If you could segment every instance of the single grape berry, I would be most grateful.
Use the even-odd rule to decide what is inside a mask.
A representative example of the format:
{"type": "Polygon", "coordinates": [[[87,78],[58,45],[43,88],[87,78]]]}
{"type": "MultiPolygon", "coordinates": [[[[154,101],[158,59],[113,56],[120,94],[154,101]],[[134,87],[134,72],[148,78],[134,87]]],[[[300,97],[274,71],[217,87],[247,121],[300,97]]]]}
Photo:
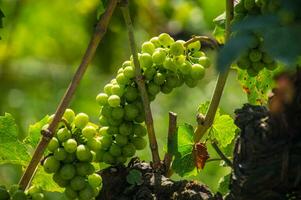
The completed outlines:
{"type": "Polygon", "coordinates": [[[147,144],[147,143],[145,139],[141,137],[135,137],[131,139],[131,141],[137,150],[141,150],[145,148],[147,144]]]}
{"type": "Polygon", "coordinates": [[[89,148],[87,146],[83,145],[79,145],[77,148],[76,153],[76,158],[77,156],[78,160],[83,161],[90,161],[92,159],[92,155],[89,148]]]}
{"type": "Polygon", "coordinates": [[[188,46],[187,47],[190,52],[196,52],[200,50],[201,46],[201,45],[200,41],[195,41],[195,42],[188,44],[188,46]]]}
{"type": "Polygon", "coordinates": [[[154,37],[150,39],[150,42],[157,48],[161,46],[160,42],[158,37],[154,37]]]}
{"type": "Polygon", "coordinates": [[[262,52],[259,50],[252,49],[249,53],[249,57],[252,62],[257,62],[261,60],[262,56],[262,52]]]}
{"type": "Polygon", "coordinates": [[[60,167],[60,162],[53,157],[55,156],[50,156],[46,158],[43,164],[44,169],[46,173],[55,173],[60,167]]]}
{"type": "Polygon", "coordinates": [[[113,156],[117,157],[121,155],[122,151],[121,153],[121,148],[116,144],[112,144],[109,150],[109,153],[113,156]]]}
{"type": "Polygon", "coordinates": [[[115,158],[108,152],[104,152],[103,157],[103,162],[107,163],[108,164],[114,164],[115,162],[115,158]]]}
{"type": "Polygon", "coordinates": [[[101,116],[99,118],[99,122],[101,126],[108,126],[109,125],[108,118],[109,117],[101,116]]]}
{"type": "Polygon", "coordinates": [[[104,135],[100,140],[102,145],[102,149],[106,150],[107,149],[110,147],[113,141],[112,136],[110,135],[104,135]]]}
{"type": "Polygon", "coordinates": [[[133,126],[132,123],[128,122],[124,122],[124,124],[123,122],[119,128],[119,133],[122,135],[126,135],[124,136],[129,135],[132,133],[133,126]]]}
{"type": "Polygon", "coordinates": [[[136,117],[137,117],[139,113],[139,109],[133,104],[127,104],[127,106],[126,104],[124,108],[125,110],[125,119],[130,120],[134,120],[135,118],[136,117]]]}
{"type": "Polygon", "coordinates": [[[70,164],[66,164],[62,166],[59,172],[60,175],[63,180],[70,180],[74,177],[76,173],[76,169],[74,165],[70,164]]]}
{"type": "Polygon", "coordinates": [[[170,53],[175,56],[178,56],[184,54],[184,46],[182,42],[177,41],[175,42],[172,44],[171,43],[170,49],[170,53]]]}
{"type": "Polygon", "coordinates": [[[94,188],[98,187],[102,185],[102,177],[98,174],[94,173],[94,174],[88,176],[88,181],[90,185],[94,188]]]}
{"type": "Polygon", "coordinates": [[[123,74],[125,73],[119,73],[116,78],[118,84],[121,85],[126,85],[130,82],[128,78],[123,74]]]}
{"type": "Polygon", "coordinates": [[[55,137],[53,137],[50,141],[47,147],[49,151],[54,152],[59,146],[60,145],[58,139],[55,137]]]}
{"type": "Polygon", "coordinates": [[[57,138],[61,143],[66,141],[67,140],[71,138],[71,132],[66,128],[62,128],[58,130],[57,133],[57,138]]]}
{"type": "Polygon", "coordinates": [[[152,59],[154,64],[160,65],[163,64],[164,60],[165,60],[167,55],[165,50],[162,48],[158,48],[152,55],[152,59]]]}
{"type": "Polygon", "coordinates": [[[78,193],[75,191],[70,187],[66,187],[64,193],[65,194],[67,198],[72,199],[76,199],[78,197],[78,193]]]}
{"type": "Polygon", "coordinates": [[[205,74],[205,70],[203,66],[199,64],[194,64],[193,66],[192,64],[191,74],[190,74],[193,79],[198,80],[199,80],[203,78],[205,74]]]}
{"type": "Polygon", "coordinates": [[[139,59],[140,63],[140,67],[144,69],[146,69],[152,66],[153,65],[152,56],[150,54],[146,53],[142,53],[139,59]]]}
{"type": "Polygon", "coordinates": [[[69,153],[73,153],[75,152],[77,148],[77,144],[76,140],[71,138],[72,139],[68,139],[65,143],[64,141],[64,147],[65,151],[69,153]]]}
{"type": "Polygon", "coordinates": [[[176,72],[177,68],[177,67],[173,61],[174,60],[170,58],[166,58],[163,64],[163,66],[164,68],[174,72],[176,72]]]}
{"type": "Polygon", "coordinates": [[[111,95],[111,89],[113,85],[112,83],[109,83],[104,86],[104,91],[107,95],[111,95]]]}
{"type": "Polygon", "coordinates": [[[147,134],[146,129],[145,127],[140,124],[134,124],[133,129],[133,133],[137,136],[143,137],[144,136],[147,134]]]}
{"type": "Polygon", "coordinates": [[[75,114],[73,110],[71,109],[66,109],[64,113],[63,118],[67,120],[66,121],[69,123],[72,123],[75,117],[75,114]]]}
{"type": "Polygon", "coordinates": [[[209,68],[211,64],[209,58],[204,56],[202,58],[201,56],[198,60],[198,63],[204,67],[205,68],[209,68]]]}
{"type": "Polygon", "coordinates": [[[115,137],[116,144],[120,146],[123,146],[127,144],[128,143],[128,139],[127,136],[121,135],[122,134],[117,134],[115,137]]]}
{"type": "Polygon", "coordinates": [[[87,200],[92,199],[95,195],[93,188],[89,185],[87,185],[84,189],[79,192],[79,196],[81,200],[87,200]]]}
{"type": "Polygon", "coordinates": [[[183,74],[186,75],[190,74],[192,67],[191,63],[188,61],[187,61],[182,64],[183,65],[178,66],[179,71],[183,74]]]}
{"type": "Polygon", "coordinates": [[[153,95],[157,95],[160,91],[160,86],[152,82],[151,82],[147,84],[147,90],[149,94],[153,95]]]}
{"type": "Polygon", "coordinates": [[[61,161],[65,160],[67,156],[67,151],[66,153],[65,149],[60,147],[61,148],[56,149],[54,152],[54,157],[56,160],[61,161]]]}
{"type": "Polygon", "coordinates": [[[160,42],[160,44],[164,46],[164,47],[168,47],[169,48],[172,44],[173,42],[174,44],[174,40],[170,35],[166,33],[163,33],[159,35],[158,38],[160,42]]]}
{"type": "Polygon", "coordinates": [[[74,121],[74,125],[77,127],[82,129],[88,124],[89,120],[89,116],[87,114],[83,113],[80,113],[76,115],[74,121]]]}
{"type": "Polygon", "coordinates": [[[142,53],[146,53],[153,54],[153,53],[155,50],[155,45],[151,42],[144,42],[142,45],[142,53]]]}
{"type": "Polygon", "coordinates": [[[134,145],[130,143],[126,145],[122,148],[122,154],[127,157],[131,157],[135,155],[136,149],[134,145]]]}
{"type": "Polygon", "coordinates": [[[164,84],[165,80],[165,75],[163,73],[157,72],[159,73],[156,73],[153,79],[155,84],[159,85],[159,86],[164,84]]]}
{"type": "Polygon", "coordinates": [[[111,115],[112,117],[113,118],[117,120],[122,119],[124,115],[124,109],[121,107],[115,107],[117,108],[113,108],[112,111],[111,115]]]}
{"type": "Polygon", "coordinates": [[[76,163],[76,171],[77,175],[84,176],[92,174],[95,172],[95,168],[94,167],[91,163],[87,162],[79,162],[81,163],[76,163]]]}
{"type": "Polygon", "coordinates": [[[144,72],[143,74],[146,80],[152,80],[154,75],[155,75],[157,71],[156,70],[155,68],[151,67],[152,68],[147,68],[144,72]]]}
{"type": "Polygon", "coordinates": [[[56,173],[54,173],[52,177],[52,179],[55,180],[53,181],[59,185],[57,186],[64,187],[65,187],[69,185],[69,181],[67,180],[63,180],[58,172],[56,173]]]}
{"type": "Polygon", "coordinates": [[[88,139],[93,138],[96,134],[97,133],[96,128],[95,128],[92,126],[85,126],[87,127],[83,128],[82,132],[83,136],[87,138],[88,139]]]}
{"type": "Polygon", "coordinates": [[[87,145],[91,150],[96,151],[100,150],[102,146],[102,145],[99,138],[91,138],[87,141],[87,145]]]}
{"type": "MultiPolygon", "coordinates": [[[[107,134],[114,135],[119,133],[119,127],[117,126],[109,126],[107,130],[107,134]]],[[[121,122],[120,123],[121,125],[121,122]]]]}
{"type": "Polygon", "coordinates": [[[84,189],[86,185],[86,179],[84,177],[80,176],[75,176],[70,182],[70,186],[74,191],[78,191],[84,189]]]}
{"type": "Polygon", "coordinates": [[[111,89],[112,94],[119,96],[122,96],[124,93],[124,87],[118,84],[114,84],[111,89]]]}
{"type": "Polygon", "coordinates": [[[138,92],[137,88],[131,86],[126,88],[125,97],[128,102],[132,102],[132,101],[136,100],[136,99],[138,96],[138,92]]]}
{"type": "Polygon", "coordinates": [[[123,73],[126,78],[130,79],[135,77],[135,71],[134,67],[130,66],[128,66],[124,68],[123,73]]]}
{"type": "Polygon", "coordinates": [[[120,101],[121,101],[119,96],[115,95],[111,95],[108,99],[108,104],[112,107],[118,107],[120,105],[120,101]]]}

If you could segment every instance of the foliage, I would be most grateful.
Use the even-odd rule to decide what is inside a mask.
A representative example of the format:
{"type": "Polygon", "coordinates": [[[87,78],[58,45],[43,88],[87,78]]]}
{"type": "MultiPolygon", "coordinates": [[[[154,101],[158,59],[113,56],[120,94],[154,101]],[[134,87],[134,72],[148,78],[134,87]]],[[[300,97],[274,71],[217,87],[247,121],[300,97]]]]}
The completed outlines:
{"type": "Polygon", "coordinates": [[[131,170],[130,170],[128,175],[127,175],[126,179],[128,183],[134,186],[135,185],[141,185],[142,183],[142,174],[139,170],[133,169],[131,170]]]}

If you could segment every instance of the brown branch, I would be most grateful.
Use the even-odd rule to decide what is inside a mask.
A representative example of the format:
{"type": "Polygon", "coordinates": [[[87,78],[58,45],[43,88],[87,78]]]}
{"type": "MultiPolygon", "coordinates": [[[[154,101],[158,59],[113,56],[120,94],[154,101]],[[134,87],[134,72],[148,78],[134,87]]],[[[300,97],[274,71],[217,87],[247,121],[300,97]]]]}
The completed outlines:
{"type": "Polygon", "coordinates": [[[229,167],[233,168],[233,162],[232,164],[231,160],[228,159],[219,148],[217,144],[215,143],[217,142],[212,142],[212,146],[217,153],[220,157],[229,167]]]}
{"type": "Polygon", "coordinates": [[[192,38],[185,42],[184,46],[186,47],[190,44],[196,41],[206,42],[207,43],[211,44],[214,49],[219,49],[219,45],[217,41],[215,39],[205,36],[193,36],[192,38]]]}
{"type": "Polygon", "coordinates": [[[158,151],[158,146],[156,138],[155,133],[152,114],[150,106],[149,98],[145,87],[145,82],[142,75],[138,58],[138,53],[134,35],[134,30],[129,10],[128,3],[129,2],[125,1],[120,4],[124,19],[128,29],[128,33],[131,50],[133,57],[134,64],[136,77],[136,82],[138,86],[139,92],[140,92],[144,108],[146,124],[148,132],[148,136],[151,150],[154,168],[158,168],[161,164],[160,163],[160,159],[158,151]]]}
{"type": "Polygon", "coordinates": [[[105,12],[101,18],[98,22],[96,26],[95,31],[92,37],[80,64],[60,103],[55,113],[54,118],[50,124],[47,132],[48,134],[44,134],[35,151],[31,161],[28,166],[19,183],[21,188],[24,190],[26,189],[37,167],[50,140],[54,135],[56,129],[67,107],[68,107],[77,87],[79,84],[88,66],[95,54],[96,49],[106,32],[109,22],[116,7],[118,0],[110,0],[107,7],[105,12]]]}
{"type": "Polygon", "coordinates": [[[174,141],[174,135],[176,134],[177,130],[177,114],[172,112],[169,112],[169,122],[168,137],[167,148],[167,152],[164,157],[164,163],[166,170],[165,176],[167,177],[171,174],[170,172],[170,168],[173,156],[172,151],[172,146],[174,141]]]}

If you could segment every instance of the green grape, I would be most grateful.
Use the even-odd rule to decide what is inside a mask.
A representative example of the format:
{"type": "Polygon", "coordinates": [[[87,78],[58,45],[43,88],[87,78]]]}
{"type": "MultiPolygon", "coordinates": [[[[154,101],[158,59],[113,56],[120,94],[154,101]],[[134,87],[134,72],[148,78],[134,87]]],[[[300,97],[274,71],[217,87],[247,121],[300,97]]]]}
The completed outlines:
{"type": "Polygon", "coordinates": [[[150,82],[149,84],[148,82],[147,89],[148,93],[152,95],[157,95],[160,91],[161,87],[160,89],[160,86],[152,82],[150,82]]]}
{"type": "Polygon", "coordinates": [[[159,72],[157,73],[156,73],[153,79],[155,84],[159,85],[163,85],[165,81],[165,75],[159,72]]]}
{"type": "Polygon", "coordinates": [[[256,0],[244,0],[244,6],[246,10],[252,10],[254,6],[255,7],[256,6],[255,1],[256,0]]]}
{"type": "Polygon", "coordinates": [[[121,135],[125,135],[126,136],[131,134],[132,132],[133,127],[132,123],[128,122],[124,122],[124,124],[123,122],[119,128],[119,132],[121,135]]]}
{"type": "Polygon", "coordinates": [[[130,120],[134,120],[135,118],[136,117],[137,117],[139,113],[139,109],[133,104],[127,104],[127,106],[126,104],[124,108],[125,110],[125,119],[130,120]]]}
{"type": "Polygon", "coordinates": [[[273,63],[273,58],[266,53],[263,53],[262,59],[264,63],[268,64],[273,63]]]}
{"type": "Polygon", "coordinates": [[[146,53],[142,53],[139,59],[141,68],[146,69],[152,66],[153,65],[152,56],[150,54],[146,53]]]}
{"type": "Polygon", "coordinates": [[[79,192],[79,194],[80,200],[87,200],[92,199],[95,195],[93,188],[91,186],[87,185],[84,189],[79,192]]]}
{"type": "Polygon", "coordinates": [[[133,129],[133,133],[137,136],[143,137],[144,136],[147,134],[146,128],[140,124],[134,124],[133,129]]]}
{"type": "Polygon", "coordinates": [[[99,105],[102,106],[106,105],[108,102],[108,100],[109,96],[105,93],[100,93],[96,96],[96,100],[99,105]]]}
{"type": "Polygon", "coordinates": [[[83,136],[87,138],[88,139],[93,138],[96,134],[97,133],[96,129],[92,126],[85,126],[87,127],[83,128],[82,132],[83,136]]]}
{"type": "Polygon", "coordinates": [[[104,152],[103,157],[103,161],[108,164],[114,164],[115,162],[115,160],[113,156],[108,152],[104,152]]]}
{"type": "Polygon", "coordinates": [[[98,187],[102,185],[102,177],[98,174],[94,173],[94,174],[88,176],[88,183],[94,188],[98,187]]]}
{"type": "Polygon", "coordinates": [[[63,180],[70,180],[74,177],[76,173],[76,169],[74,165],[70,164],[66,164],[62,166],[59,172],[60,175],[63,180]]]}
{"type": "Polygon", "coordinates": [[[211,63],[208,57],[202,56],[204,57],[200,57],[198,60],[198,63],[204,67],[205,68],[209,68],[211,64],[211,63]]]}
{"type": "Polygon", "coordinates": [[[200,50],[201,49],[201,45],[200,41],[195,41],[195,42],[188,44],[188,46],[187,47],[190,52],[196,52],[200,50]]]}
{"type": "Polygon", "coordinates": [[[77,148],[77,143],[75,139],[69,139],[65,142],[64,143],[64,148],[66,152],[71,153],[75,152],[77,148]]]}
{"type": "Polygon", "coordinates": [[[108,126],[109,125],[108,118],[104,116],[100,116],[99,118],[99,122],[101,126],[108,126]]]}
{"type": "Polygon", "coordinates": [[[143,74],[146,80],[152,80],[154,75],[156,74],[156,69],[152,67],[151,68],[147,68],[144,72],[143,74]]]}
{"type": "Polygon", "coordinates": [[[258,72],[252,68],[248,68],[247,71],[248,75],[252,77],[253,77],[257,76],[258,72]]]}
{"type": "Polygon", "coordinates": [[[118,133],[115,137],[116,144],[120,146],[123,146],[127,144],[128,142],[128,138],[126,136],[119,134],[118,133]]]}
{"type": "Polygon", "coordinates": [[[118,107],[119,106],[121,101],[119,96],[115,95],[110,95],[112,96],[109,96],[108,100],[108,104],[112,107],[118,107]]]}
{"type": "MultiPolygon", "coordinates": [[[[150,102],[154,101],[156,97],[156,95],[154,95],[148,94],[148,98],[150,102]]],[[[138,115],[135,117],[136,118],[138,115]]],[[[138,112],[138,114],[139,114],[139,113],[138,112]]]]}
{"type": "Polygon", "coordinates": [[[202,51],[197,51],[193,52],[192,56],[198,58],[202,57],[206,57],[206,54],[202,51]]]}
{"type": "Polygon", "coordinates": [[[150,39],[150,42],[157,48],[161,46],[161,44],[158,37],[154,37],[150,39]]]}
{"type": "Polygon", "coordinates": [[[45,198],[44,194],[42,193],[36,193],[31,195],[32,200],[44,200],[45,198]]]}
{"type": "Polygon", "coordinates": [[[71,138],[71,132],[66,128],[62,128],[58,130],[57,134],[57,138],[60,142],[64,142],[69,139],[71,138]]]}
{"type": "Polygon", "coordinates": [[[122,68],[124,68],[128,66],[132,66],[132,62],[128,60],[129,61],[125,61],[122,65],[122,68]]]}
{"type": "Polygon", "coordinates": [[[256,71],[258,72],[262,70],[262,68],[263,70],[265,66],[264,63],[260,62],[254,62],[256,63],[252,63],[252,68],[256,71]]]}
{"type": "Polygon", "coordinates": [[[177,78],[177,82],[175,83],[177,83],[175,87],[179,87],[183,85],[184,83],[184,78],[182,74],[178,74],[177,78]]]}
{"type": "Polygon", "coordinates": [[[104,91],[108,96],[111,95],[111,89],[113,85],[112,83],[109,83],[104,86],[104,91]]]}
{"type": "Polygon", "coordinates": [[[125,94],[125,97],[126,101],[131,102],[135,100],[136,100],[136,99],[138,96],[138,92],[137,88],[130,86],[132,87],[127,87],[125,94]]]}
{"type": "Polygon", "coordinates": [[[86,179],[84,177],[80,176],[75,176],[70,182],[70,186],[72,190],[77,191],[84,189],[86,185],[86,179]]]}
{"type": "Polygon", "coordinates": [[[186,75],[190,74],[192,66],[190,62],[188,61],[187,61],[182,64],[183,65],[178,66],[179,71],[183,74],[186,75]]]}
{"type": "Polygon", "coordinates": [[[112,144],[110,148],[109,149],[109,153],[113,156],[117,157],[121,155],[121,148],[116,144],[112,144]]]}
{"type": "Polygon", "coordinates": [[[67,155],[65,159],[64,161],[63,159],[63,163],[71,163],[75,161],[76,159],[76,155],[73,153],[67,153],[67,155]]]}
{"type": "Polygon", "coordinates": [[[174,72],[176,72],[177,68],[177,67],[173,61],[173,59],[171,58],[166,58],[163,64],[163,66],[164,68],[174,72]]]}
{"type": "Polygon", "coordinates": [[[249,52],[249,57],[252,62],[257,62],[261,60],[262,56],[262,55],[261,51],[253,49],[249,52]]]}
{"type": "Polygon", "coordinates": [[[179,77],[174,73],[168,73],[167,76],[166,81],[166,85],[169,87],[174,88],[178,85],[179,77]]]}
{"type": "Polygon", "coordinates": [[[55,137],[53,137],[50,141],[47,147],[49,151],[54,152],[60,145],[58,139],[55,137]]]}
{"type": "Polygon", "coordinates": [[[112,93],[113,94],[118,96],[122,96],[124,92],[124,88],[121,86],[117,84],[116,84],[114,85],[113,85],[111,89],[112,93]]]}
{"type": "MultiPolygon", "coordinates": [[[[117,72],[117,74],[123,73],[123,68],[119,68],[117,72]]],[[[117,83],[117,80],[116,81],[117,83]]]]}
{"type": "Polygon", "coordinates": [[[136,118],[135,117],[135,121],[138,123],[141,123],[145,121],[145,113],[144,112],[140,112],[136,118]]]}
{"type": "Polygon", "coordinates": [[[15,200],[27,200],[26,194],[25,194],[23,190],[18,190],[16,191],[12,194],[12,198],[10,199],[15,200]]]}
{"type": "Polygon", "coordinates": [[[175,56],[178,56],[184,54],[184,46],[182,42],[177,41],[175,42],[172,44],[171,43],[170,49],[170,53],[175,56]]]}
{"type": "Polygon", "coordinates": [[[147,144],[146,140],[144,138],[140,137],[133,137],[135,138],[131,139],[131,141],[137,150],[141,150],[145,148],[147,144]]]}
{"type": "Polygon", "coordinates": [[[128,66],[124,68],[123,73],[126,78],[130,79],[135,77],[135,71],[134,67],[130,66],[128,66]]]}
{"type": "Polygon", "coordinates": [[[191,88],[193,88],[197,86],[198,82],[198,80],[190,78],[185,78],[185,80],[184,80],[186,85],[191,88]]]}
{"type": "Polygon", "coordinates": [[[64,113],[63,118],[67,120],[66,121],[69,123],[72,123],[75,117],[75,114],[73,110],[71,109],[66,109],[64,113]]]}
{"type": "Polygon", "coordinates": [[[102,127],[99,129],[99,133],[101,136],[107,134],[108,128],[109,127],[102,127]]]}
{"type": "Polygon", "coordinates": [[[124,156],[120,156],[116,158],[116,162],[120,164],[125,163],[127,160],[128,159],[124,156]]]}
{"type": "Polygon", "coordinates": [[[123,118],[124,114],[124,109],[120,107],[117,107],[112,109],[112,113],[111,114],[114,119],[118,120],[123,118]]]}
{"type": "Polygon", "coordinates": [[[53,157],[55,156],[50,156],[46,158],[43,164],[44,169],[46,173],[55,173],[60,167],[60,162],[53,157]]]}
{"type": "Polygon", "coordinates": [[[92,155],[89,148],[87,146],[83,145],[79,145],[77,148],[76,153],[76,158],[77,156],[78,160],[83,161],[90,161],[92,159],[92,155]]]}
{"type": "Polygon", "coordinates": [[[167,33],[163,33],[159,35],[158,38],[160,42],[160,44],[164,46],[165,47],[169,47],[173,44],[171,43],[174,43],[174,39],[168,34],[167,33]]]}
{"type": "Polygon", "coordinates": [[[87,114],[83,113],[80,113],[76,115],[74,120],[74,124],[77,128],[81,128],[81,129],[83,128],[88,124],[89,120],[89,116],[87,114]]]}
{"type": "Polygon", "coordinates": [[[136,150],[134,145],[130,143],[126,145],[122,148],[122,154],[127,157],[131,157],[135,155],[136,150]]]}
{"type": "Polygon", "coordinates": [[[58,172],[54,174],[52,178],[54,181],[54,182],[58,184],[58,186],[63,187],[65,187],[69,185],[69,181],[67,180],[63,180],[58,172]]]}
{"type": "Polygon", "coordinates": [[[95,161],[98,162],[103,162],[103,155],[105,151],[104,150],[100,150],[96,152],[96,157],[95,161]]]}
{"type": "Polygon", "coordinates": [[[152,55],[152,59],[154,64],[160,65],[163,64],[164,60],[165,60],[167,55],[165,50],[163,48],[159,48],[157,49],[156,49],[154,53],[152,55]]]}
{"type": "Polygon", "coordinates": [[[55,150],[54,153],[54,158],[59,161],[65,160],[67,156],[67,153],[64,148],[59,148],[55,150]]]}
{"type": "Polygon", "coordinates": [[[248,57],[242,57],[238,60],[237,64],[239,68],[244,69],[250,68],[252,63],[250,61],[248,57]]]}
{"type": "MultiPolygon", "coordinates": [[[[111,87],[116,84],[117,84],[117,80],[115,78],[111,80],[110,83],[111,84],[113,85],[111,87]]],[[[111,92],[112,92],[112,91],[111,90],[111,92]]]]}
{"type": "Polygon", "coordinates": [[[75,191],[70,187],[66,187],[64,193],[65,194],[67,198],[72,199],[76,199],[78,197],[78,193],[75,191]]]}
{"type": "Polygon", "coordinates": [[[108,120],[109,126],[119,126],[122,122],[124,120],[120,119],[115,119],[112,117],[111,116],[108,120]]]}
{"type": "Polygon", "coordinates": [[[116,78],[118,84],[121,85],[126,85],[131,81],[123,74],[125,73],[119,73],[116,78]]]}
{"type": "Polygon", "coordinates": [[[82,176],[84,176],[92,174],[95,172],[95,168],[94,167],[91,163],[87,162],[79,162],[81,163],[76,163],[76,171],[77,175],[82,176]]]}
{"type": "Polygon", "coordinates": [[[8,192],[4,186],[0,186],[0,200],[9,200],[10,198],[10,196],[8,192]]]}
{"type": "Polygon", "coordinates": [[[119,133],[119,127],[115,126],[109,126],[107,130],[107,133],[111,135],[114,135],[119,133]]]}
{"type": "Polygon", "coordinates": [[[102,145],[102,144],[99,139],[95,138],[90,138],[87,142],[87,146],[94,151],[97,151],[101,149],[102,145]]]}
{"type": "Polygon", "coordinates": [[[108,105],[104,106],[103,106],[101,110],[101,115],[103,115],[105,117],[110,117],[111,115],[112,109],[113,108],[108,105]]]}
{"type": "Polygon", "coordinates": [[[165,84],[161,86],[161,92],[165,94],[168,94],[172,92],[173,88],[173,87],[170,86],[165,83],[165,84]]]}
{"type": "Polygon", "coordinates": [[[191,73],[191,77],[196,80],[199,80],[203,78],[205,74],[205,71],[203,66],[199,64],[193,64],[192,66],[191,73]]]}
{"type": "Polygon", "coordinates": [[[142,45],[142,53],[146,53],[153,54],[153,53],[155,50],[155,45],[153,43],[149,42],[144,42],[142,45]]]}
{"type": "Polygon", "coordinates": [[[104,135],[100,140],[102,145],[102,149],[108,149],[111,145],[113,141],[112,136],[110,135],[104,135]]]}
{"type": "Polygon", "coordinates": [[[174,57],[173,61],[174,63],[177,67],[178,69],[184,62],[185,64],[186,56],[185,55],[182,55],[174,57]]]}

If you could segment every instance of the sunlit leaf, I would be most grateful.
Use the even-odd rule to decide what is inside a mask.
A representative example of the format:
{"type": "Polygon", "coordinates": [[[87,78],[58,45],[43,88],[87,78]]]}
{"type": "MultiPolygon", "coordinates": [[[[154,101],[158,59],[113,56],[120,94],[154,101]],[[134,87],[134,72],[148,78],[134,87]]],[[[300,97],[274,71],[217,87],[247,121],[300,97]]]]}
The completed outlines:
{"type": "Polygon", "coordinates": [[[230,182],[231,174],[228,174],[226,175],[220,179],[218,185],[219,183],[218,189],[218,193],[219,191],[222,195],[226,195],[229,191],[229,186],[230,182]]]}

